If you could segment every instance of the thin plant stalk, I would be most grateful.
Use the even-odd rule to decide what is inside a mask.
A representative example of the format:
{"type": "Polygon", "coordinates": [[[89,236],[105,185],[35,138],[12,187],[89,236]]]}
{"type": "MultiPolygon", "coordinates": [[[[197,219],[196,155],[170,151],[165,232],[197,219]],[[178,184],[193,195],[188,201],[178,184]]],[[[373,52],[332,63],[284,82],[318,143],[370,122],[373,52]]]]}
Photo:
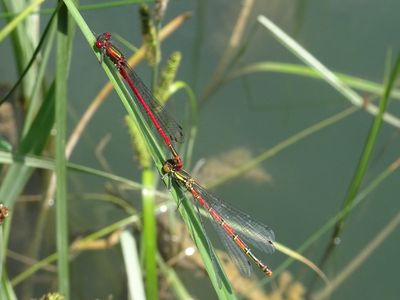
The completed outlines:
{"type": "Polygon", "coordinates": [[[384,114],[388,105],[391,91],[400,70],[400,54],[391,73],[384,92],[380,101],[379,112],[376,116],[371,126],[370,131],[367,137],[366,142],[357,167],[345,198],[342,207],[343,214],[336,224],[320,263],[320,268],[324,267],[336,246],[335,242],[342,232],[351,207],[352,207],[368,168],[375,145],[381,129],[384,114]]]}
{"type": "Polygon", "coordinates": [[[55,153],[57,186],[56,199],[56,240],[58,256],[58,285],[59,291],[66,299],[70,299],[69,264],[69,259],[68,250],[69,246],[68,235],[68,214],[67,197],[66,160],[65,151],[66,131],[67,121],[66,123],[67,101],[67,86],[66,84],[69,72],[69,66],[71,55],[71,35],[74,35],[70,26],[68,12],[65,6],[62,6],[58,12],[57,21],[58,25],[57,38],[56,82],[55,94],[57,99],[56,103],[55,116],[56,123],[55,126],[57,132],[56,137],[55,153]]]}

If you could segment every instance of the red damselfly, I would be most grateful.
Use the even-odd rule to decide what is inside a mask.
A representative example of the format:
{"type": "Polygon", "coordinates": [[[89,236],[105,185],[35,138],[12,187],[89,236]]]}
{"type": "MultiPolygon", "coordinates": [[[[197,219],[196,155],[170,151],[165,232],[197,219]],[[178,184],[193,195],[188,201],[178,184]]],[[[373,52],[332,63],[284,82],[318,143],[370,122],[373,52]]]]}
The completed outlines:
{"type": "Polygon", "coordinates": [[[273,242],[275,239],[274,232],[267,226],[255,220],[248,215],[231,207],[208,192],[200,185],[183,169],[177,170],[171,159],[164,163],[162,172],[166,175],[170,175],[172,179],[185,189],[191,193],[193,197],[208,214],[214,227],[227,250],[231,258],[237,266],[242,275],[251,276],[251,266],[249,259],[257,265],[266,276],[272,276],[272,270],[257,257],[247,245],[246,242],[253,245],[261,251],[269,254],[274,252],[275,248],[273,242]]]}
{"type": "Polygon", "coordinates": [[[123,78],[132,91],[145,118],[149,125],[154,128],[159,134],[172,154],[175,167],[177,171],[183,167],[183,163],[181,160],[179,155],[175,149],[172,141],[177,142],[183,142],[183,129],[168,113],[142,81],[135,71],[130,68],[123,53],[111,42],[111,35],[108,31],[97,36],[95,46],[101,51],[102,57],[106,56],[113,62],[122,78],[123,78]]]}

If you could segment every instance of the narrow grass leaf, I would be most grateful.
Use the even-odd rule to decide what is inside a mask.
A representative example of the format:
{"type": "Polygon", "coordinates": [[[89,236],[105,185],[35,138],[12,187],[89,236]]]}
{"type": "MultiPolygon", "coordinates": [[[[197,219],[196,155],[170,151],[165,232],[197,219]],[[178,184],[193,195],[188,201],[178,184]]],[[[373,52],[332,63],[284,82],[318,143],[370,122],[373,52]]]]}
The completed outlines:
{"type": "MultiPolygon", "coordinates": [[[[37,72],[35,78],[36,83],[33,87],[30,96],[29,106],[27,110],[22,134],[24,136],[28,131],[31,126],[32,122],[36,115],[38,111],[43,100],[43,95],[45,91],[42,86],[47,86],[46,76],[48,69],[47,69],[50,57],[54,48],[54,41],[56,30],[56,16],[58,8],[53,14],[47,24],[43,32],[40,40],[35,52],[43,46],[43,50],[40,53],[40,63],[37,68],[37,72]]],[[[34,53],[32,56],[32,63],[34,62],[38,53],[34,53]]],[[[62,3],[60,2],[59,7],[62,3]]]]}
{"type": "Polygon", "coordinates": [[[146,294],[149,299],[158,299],[158,277],[156,265],[157,241],[157,235],[155,213],[155,196],[153,192],[155,184],[155,174],[151,169],[145,168],[142,173],[142,183],[144,187],[142,190],[143,216],[143,248],[143,254],[145,258],[146,282],[146,294]]]}
{"type": "MultiPolygon", "coordinates": [[[[380,174],[373,179],[366,187],[366,188],[359,192],[355,198],[349,210],[350,211],[356,208],[360,204],[387,179],[400,168],[400,159],[398,159],[392,163],[380,174]]],[[[324,235],[335,226],[335,224],[344,216],[344,211],[342,210],[332,217],[307,239],[302,244],[295,252],[303,253],[315,243],[324,235]]],[[[276,276],[286,269],[294,262],[294,258],[287,258],[274,272],[276,276]]],[[[266,282],[267,280],[263,281],[266,282]]]]}
{"type": "MultiPolygon", "coordinates": [[[[70,249],[71,252],[84,248],[85,243],[89,243],[95,240],[103,237],[109,234],[134,223],[138,223],[140,219],[137,215],[133,215],[118,221],[103,228],[84,237],[77,242],[72,245],[70,249]]],[[[57,252],[50,255],[39,261],[12,279],[11,284],[15,286],[21,283],[29,278],[38,271],[42,269],[46,266],[56,261],[57,259],[57,252]]]]}
{"type": "MultiPolygon", "coordinates": [[[[374,115],[378,114],[378,108],[372,104],[365,105],[363,98],[351,89],[344,83],[331,71],[319,61],[311,54],[293,39],[289,36],[271,21],[263,15],[261,15],[256,19],[265,27],[289,50],[301,60],[321,74],[322,77],[333,87],[354,105],[358,107],[365,107],[366,111],[374,115]]],[[[386,113],[384,115],[384,120],[388,123],[400,129],[400,119],[390,114],[386,113]]]]}
{"type": "MultiPolygon", "coordinates": [[[[188,200],[181,203],[179,211],[188,227],[191,234],[197,245],[204,262],[212,283],[217,293],[221,299],[230,299],[234,297],[233,293],[228,280],[224,274],[220,271],[221,280],[223,284],[219,287],[217,276],[214,270],[210,254],[211,249],[208,249],[208,245],[205,234],[199,222],[193,209],[188,200]]],[[[158,169],[160,171],[165,159],[163,152],[163,148],[153,135],[146,124],[144,117],[140,115],[138,110],[127,89],[119,77],[115,68],[107,59],[102,65],[107,75],[110,79],[117,93],[130,116],[136,121],[145,140],[158,169]]],[[[95,41],[94,36],[75,6],[70,0],[63,0],[87,40],[92,50],[95,41]]],[[[179,186],[172,184],[171,191],[177,203],[181,202],[183,196],[179,186]]],[[[99,59],[101,53],[95,52],[99,59]]],[[[167,181],[168,177],[163,180],[167,181]]]]}
{"type": "Polygon", "coordinates": [[[343,119],[358,111],[358,107],[351,107],[338,113],[328,118],[318,122],[300,131],[289,137],[272,147],[268,149],[259,155],[255,158],[243,164],[239,167],[213,181],[206,184],[208,188],[214,187],[234,178],[244,173],[253,168],[262,162],[276,155],[282,151],[311,135],[338,122],[343,119]]]}
{"type": "Polygon", "coordinates": [[[384,113],[388,105],[391,91],[399,74],[400,68],[400,54],[397,58],[396,63],[391,73],[384,92],[380,100],[379,112],[373,122],[371,128],[367,137],[365,146],[351,183],[346,197],[343,204],[343,208],[344,214],[336,225],[331,240],[331,244],[335,238],[339,236],[344,226],[345,221],[349,213],[349,208],[352,207],[354,200],[358,192],[368,167],[374,147],[376,143],[380,130],[384,113]]]}
{"type": "MultiPolygon", "coordinates": [[[[60,3],[53,13],[48,22],[44,30],[40,40],[33,53],[31,58],[19,77],[17,81],[6,95],[0,100],[0,104],[7,100],[15,91],[19,86],[26,75],[33,65],[45,41],[48,34],[54,26],[51,25],[55,24],[53,22],[57,12],[60,6],[60,3]]],[[[39,82],[41,82],[44,76],[45,69],[47,65],[48,58],[48,54],[42,57],[39,71],[35,78],[36,83],[33,88],[34,88],[33,94],[38,91],[40,86],[39,82]]],[[[31,111],[36,111],[36,105],[33,109],[29,104],[28,111],[28,115],[31,116],[27,118],[30,120],[33,118],[31,111]]],[[[49,53],[52,46],[52,40],[50,37],[46,53],[49,53]]],[[[30,127],[30,121],[23,124],[25,129],[30,127]]],[[[37,98],[33,96],[31,100],[37,98]]]]}
{"type": "Polygon", "coordinates": [[[315,272],[325,283],[325,284],[329,284],[329,280],[327,277],[319,267],[314,263],[307,258],[296,251],[275,241],[274,243],[276,250],[302,263],[307,266],[315,272]]]}
{"type": "Polygon", "coordinates": [[[349,278],[377,249],[400,225],[400,212],[398,212],[381,231],[372,239],[370,243],[363,247],[360,253],[348,263],[346,267],[342,269],[339,275],[330,282],[331,283],[321,290],[315,293],[312,297],[313,300],[320,300],[327,299],[331,298],[331,294],[349,278]]]}
{"type": "Polygon", "coordinates": [[[12,151],[13,147],[8,141],[0,137],[0,149],[5,151],[10,152],[12,151]]]}
{"type": "Polygon", "coordinates": [[[1,225],[0,226],[0,278],[2,278],[3,266],[5,265],[3,264],[4,258],[4,254],[6,251],[6,247],[4,246],[3,239],[3,229],[1,225]]]}
{"type": "Polygon", "coordinates": [[[59,11],[57,17],[57,28],[56,73],[56,84],[55,95],[57,99],[55,109],[55,126],[56,130],[55,149],[55,160],[57,188],[56,193],[56,239],[58,258],[58,285],[59,293],[63,295],[66,299],[70,299],[69,262],[69,255],[68,251],[69,247],[68,222],[67,189],[65,143],[66,139],[67,87],[69,68],[71,57],[72,39],[74,30],[66,7],[62,6],[59,11]]]}
{"type": "MultiPolygon", "coordinates": [[[[18,196],[22,191],[33,170],[31,167],[26,165],[24,159],[18,159],[18,157],[22,157],[28,153],[31,153],[37,155],[41,153],[47,142],[54,121],[54,84],[52,84],[32,125],[29,131],[21,142],[18,150],[19,155],[15,154],[14,157],[17,159],[11,161],[14,162],[10,167],[0,187],[0,199],[4,199],[5,204],[11,208],[12,208],[18,196]]],[[[5,157],[7,153],[2,152],[5,157]]],[[[11,158],[13,155],[8,153],[11,158]]]]}
{"type": "Polygon", "coordinates": [[[129,230],[125,229],[122,233],[120,238],[121,242],[122,253],[123,253],[125,269],[127,273],[127,282],[129,294],[129,299],[140,300],[145,300],[146,298],[144,291],[143,282],[143,277],[140,266],[135,238],[129,230]]]}
{"type": "MultiPolygon", "coordinates": [[[[320,73],[311,67],[296,64],[292,64],[281,62],[274,62],[266,61],[264,62],[259,62],[247,65],[232,72],[224,78],[224,83],[231,81],[242,76],[260,72],[271,72],[296,75],[319,79],[323,79],[320,73]]],[[[365,92],[380,95],[384,92],[384,85],[357,77],[341,73],[334,72],[335,76],[337,77],[346,84],[351,87],[365,92]]],[[[393,89],[391,96],[396,99],[400,99],[400,89],[393,89]]]]}
{"type": "Polygon", "coordinates": [[[157,255],[157,264],[163,277],[167,283],[167,284],[173,292],[176,297],[176,299],[180,299],[184,300],[189,299],[193,299],[194,297],[189,294],[183,283],[178,276],[173,268],[167,265],[159,253],[157,255]]]}
{"type": "MultiPolygon", "coordinates": [[[[119,1],[110,1],[102,3],[91,4],[81,5],[79,7],[79,11],[87,11],[94,10],[105,9],[124,6],[129,6],[133,4],[152,3],[154,3],[154,0],[123,0],[119,1]]],[[[0,19],[15,17],[18,13],[7,12],[4,12],[0,13],[0,19]]],[[[52,13],[54,9],[55,8],[50,8],[46,9],[42,9],[36,13],[43,15],[47,15],[52,13]]]]}
{"type": "MultiPolygon", "coordinates": [[[[28,64],[32,56],[34,46],[36,43],[39,32],[36,26],[29,26],[38,21],[38,17],[29,17],[19,24],[20,26],[15,27],[10,36],[17,68],[18,74],[22,74],[24,69],[28,64]]],[[[37,65],[33,64],[30,68],[30,73],[29,71],[22,83],[22,95],[27,102],[31,101],[32,88],[39,83],[36,82],[37,70],[37,65]]],[[[26,9],[27,2],[20,0],[5,0],[2,2],[6,11],[13,13],[22,11],[26,9]]],[[[13,21],[9,18],[7,18],[8,23],[13,21]]]]}
{"type": "Polygon", "coordinates": [[[36,8],[44,2],[44,0],[37,0],[33,2],[28,6],[11,21],[1,30],[0,31],[0,42],[11,32],[19,25],[23,22],[23,20],[27,18],[36,8]]]}
{"type": "Polygon", "coordinates": [[[9,300],[17,300],[17,298],[12,286],[10,282],[6,273],[4,271],[1,278],[0,298],[0,299],[9,300]]]}
{"type": "Polygon", "coordinates": [[[177,184],[173,181],[170,191],[177,203],[180,203],[179,207],[179,211],[183,219],[186,224],[190,234],[195,243],[200,254],[206,270],[209,276],[209,278],[220,300],[221,299],[236,299],[228,279],[225,274],[217,258],[216,265],[214,265],[213,256],[216,257],[215,252],[213,255],[214,249],[210,248],[207,240],[207,236],[192,204],[192,199],[188,197],[188,194],[183,192],[177,184]],[[219,269],[216,270],[214,266],[219,269]]]}
{"type": "MultiPolygon", "coordinates": [[[[24,155],[12,154],[8,152],[0,151],[0,163],[10,164],[14,165],[23,163],[24,166],[30,168],[36,168],[55,171],[55,167],[54,160],[48,158],[38,157],[30,155],[24,155]]],[[[136,182],[120,176],[100,170],[89,167],[82,165],[71,163],[69,162],[67,165],[69,170],[91,175],[92,175],[122,183],[136,190],[142,189],[145,187],[141,184],[136,182]]],[[[160,198],[165,199],[170,198],[164,193],[154,190],[155,195],[160,198]]]]}

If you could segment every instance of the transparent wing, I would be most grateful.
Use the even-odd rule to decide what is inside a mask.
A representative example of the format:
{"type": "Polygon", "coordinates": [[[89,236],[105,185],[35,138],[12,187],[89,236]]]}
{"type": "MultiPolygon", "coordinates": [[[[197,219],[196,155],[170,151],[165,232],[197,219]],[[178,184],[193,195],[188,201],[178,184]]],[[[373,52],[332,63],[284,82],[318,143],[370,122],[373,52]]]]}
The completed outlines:
{"type": "Polygon", "coordinates": [[[251,264],[244,253],[238,247],[232,239],[219,224],[212,220],[211,222],[215,230],[218,234],[222,243],[227,250],[228,254],[231,259],[235,264],[240,272],[243,276],[250,277],[252,272],[252,268],[251,264]]]}
{"type": "MultiPolygon", "coordinates": [[[[209,251],[214,270],[217,275],[217,279],[218,285],[221,289],[222,284],[221,275],[221,270],[217,263],[217,258],[211,243],[208,237],[206,235],[205,237],[209,251]]],[[[199,205],[196,201],[195,205],[196,207],[196,211],[202,227],[205,232],[204,219],[202,215],[199,210],[199,205]]]]}
{"type": "Polygon", "coordinates": [[[216,210],[232,228],[242,234],[242,239],[250,244],[248,245],[254,246],[261,251],[270,254],[274,252],[275,248],[273,244],[275,237],[273,230],[266,225],[253,219],[247,214],[236,209],[226,205],[225,203],[208,192],[198,184],[194,182],[194,186],[199,192],[206,199],[209,206],[216,210]]]}
{"type": "MultiPolygon", "coordinates": [[[[126,66],[129,76],[146,102],[153,113],[158,122],[162,128],[167,134],[172,141],[182,143],[184,140],[184,134],[183,129],[174,119],[169,113],[165,106],[158,101],[136,73],[136,72],[127,66],[126,66]]],[[[139,102],[139,106],[141,110],[143,115],[150,126],[154,128],[155,126],[148,114],[143,106],[139,102]]],[[[137,98],[137,94],[133,95],[137,98]]]]}

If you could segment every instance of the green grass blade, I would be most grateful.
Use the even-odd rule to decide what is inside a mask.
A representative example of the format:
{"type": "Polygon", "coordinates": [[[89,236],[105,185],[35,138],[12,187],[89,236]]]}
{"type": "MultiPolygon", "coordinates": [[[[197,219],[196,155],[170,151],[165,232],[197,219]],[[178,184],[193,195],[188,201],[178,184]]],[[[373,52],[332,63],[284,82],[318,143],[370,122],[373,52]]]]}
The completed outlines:
{"type": "MultiPolygon", "coordinates": [[[[398,159],[392,163],[380,174],[373,179],[363,190],[358,193],[353,202],[351,207],[349,207],[349,211],[353,210],[360,204],[387,179],[393,174],[400,168],[400,159],[398,159]]],[[[330,219],[324,224],[305,241],[302,244],[295,252],[303,253],[334,227],[337,222],[342,218],[345,212],[342,210],[330,219]]],[[[292,258],[287,258],[279,267],[274,270],[274,274],[278,275],[288,268],[295,260],[292,258]]],[[[269,279],[265,279],[263,283],[269,281],[269,279]]]]}
{"type": "MultiPolygon", "coordinates": [[[[2,277],[3,271],[7,271],[6,270],[6,266],[5,264],[6,260],[6,256],[9,242],[9,238],[10,234],[12,221],[13,217],[13,212],[12,210],[10,211],[9,209],[8,214],[2,225],[0,225],[1,238],[1,242],[0,246],[1,248],[0,261],[0,269],[1,267],[0,274],[0,278],[2,277]],[[4,266],[4,270],[3,269],[4,266]]],[[[7,209],[9,208],[6,205],[7,209]]]]}
{"type": "MultiPolygon", "coordinates": [[[[55,165],[53,160],[48,158],[42,158],[30,155],[21,155],[13,154],[9,152],[0,151],[0,163],[11,164],[15,165],[24,163],[22,164],[28,168],[36,168],[54,171],[55,169],[55,165]]],[[[69,170],[83,173],[100,177],[118,182],[126,185],[136,190],[142,189],[145,187],[141,184],[120,176],[100,170],[89,167],[82,165],[71,163],[69,162],[67,165],[69,170]]],[[[160,192],[156,190],[151,191],[158,197],[163,199],[167,199],[169,197],[164,193],[160,192]]],[[[18,170],[14,173],[18,174],[18,170]]]]}
{"type": "Polygon", "coordinates": [[[143,216],[143,253],[145,256],[146,284],[146,295],[148,299],[158,299],[158,278],[156,266],[157,240],[156,221],[154,211],[155,213],[155,198],[154,194],[148,190],[154,190],[155,183],[154,172],[148,168],[145,168],[142,173],[142,182],[144,186],[142,190],[143,216]]]}
{"type": "MultiPolygon", "coordinates": [[[[0,100],[0,104],[7,100],[15,91],[18,88],[25,76],[33,65],[40,51],[45,40],[47,35],[52,27],[53,21],[59,8],[58,5],[56,9],[52,14],[44,30],[41,38],[28,63],[22,72],[17,81],[6,95],[0,100]]],[[[44,76],[43,74],[45,69],[47,65],[48,55],[45,54],[42,59],[39,72],[36,77],[36,84],[34,87],[34,93],[38,91],[40,86],[38,83],[42,80],[44,76]]],[[[48,53],[52,46],[52,39],[49,39],[49,41],[47,49],[49,49],[44,53],[48,53]]],[[[24,125],[25,128],[29,128],[30,122],[25,122],[24,125]]],[[[30,112],[33,110],[30,104],[29,109],[30,112]]],[[[28,118],[32,120],[32,117],[28,118]]]]}
{"type": "Polygon", "coordinates": [[[4,263],[3,265],[5,255],[7,248],[4,242],[3,241],[3,228],[0,224],[0,278],[2,278],[3,269],[4,263]]]}
{"type": "MultiPolygon", "coordinates": [[[[274,23],[264,16],[258,16],[258,21],[265,27],[290,51],[306,64],[315,69],[326,81],[329,84],[333,87],[354,105],[358,107],[365,107],[365,110],[374,115],[378,114],[378,108],[374,105],[370,103],[366,105],[364,99],[354,91],[351,89],[343,82],[331,71],[319,61],[310,53],[278,27],[274,23]]],[[[386,122],[400,129],[400,119],[386,112],[383,117],[386,122]]]]}
{"type": "MultiPolygon", "coordinates": [[[[114,88],[130,117],[136,122],[140,132],[147,143],[157,166],[160,168],[164,160],[162,147],[157,143],[150,129],[149,129],[143,116],[140,115],[139,110],[119,75],[113,64],[107,59],[106,59],[102,66],[106,74],[109,78],[114,88]]],[[[71,15],[74,19],[87,41],[90,47],[100,61],[101,57],[101,53],[94,49],[95,38],[92,32],[80,14],[73,2],[69,0],[64,0],[65,3],[71,15]]]]}
{"type": "MultiPolygon", "coordinates": [[[[13,48],[13,52],[16,62],[18,73],[20,75],[28,64],[30,59],[32,56],[37,39],[39,33],[35,26],[29,26],[33,24],[32,18],[26,18],[10,33],[13,48]]],[[[39,83],[36,81],[37,71],[37,65],[35,62],[29,69],[29,71],[22,82],[22,94],[27,103],[24,103],[28,106],[27,102],[31,101],[32,89],[39,83]]],[[[11,12],[22,11],[26,9],[27,1],[21,0],[3,0],[3,5],[6,11],[11,12]]],[[[12,22],[12,20],[8,18],[7,22],[12,22]]]]}
{"type": "Polygon", "coordinates": [[[229,282],[218,260],[216,261],[218,270],[214,269],[212,258],[214,250],[209,248],[209,245],[207,241],[207,236],[198,218],[197,213],[192,204],[192,199],[188,197],[188,193],[183,193],[181,189],[177,185],[177,183],[173,182],[170,191],[177,203],[180,203],[179,207],[179,211],[188,228],[190,234],[195,243],[198,250],[202,258],[205,267],[215,291],[220,299],[236,299],[229,282]],[[221,278],[219,282],[218,276],[221,278]]]}
{"type": "Polygon", "coordinates": [[[348,207],[351,207],[354,198],[358,192],[360,186],[370,161],[372,152],[377,140],[382,124],[383,115],[388,105],[391,91],[394,85],[399,73],[400,69],[400,55],[399,55],[396,62],[395,66],[392,71],[384,92],[380,101],[379,113],[374,120],[367,139],[366,144],[354,177],[347,196],[344,205],[345,215],[343,216],[339,226],[341,228],[348,214],[348,207]]]}
{"type": "MultiPolygon", "coordinates": [[[[79,243],[84,244],[87,242],[90,242],[103,237],[109,234],[127,226],[133,223],[138,223],[140,219],[137,215],[133,215],[128,217],[99,230],[95,232],[90,234],[87,236],[80,239],[79,243]]],[[[34,274],[41,269],[57,260],[57,253],[54,253],[46,257],[19,274],[11,280],[13,287],[19,284],[30,277],[34,274]]]]}
{"type": "MultiPolygon", "coordinates": [[[[134,236],[128,230],[124,230],[121,235],[121,246],[123,254],[125,266],[127,273],[127,280],[129,295],[129,299],[142,300],[146,300],[142,279],[142,275],[138,255],[136,242],[134,236]]],[[[158,299],[156,298],[152,298],[146,297],[149,299],[158,299]]]]}
{"type": "Polygon", "coordinates": [[[10,282],[4,271],[1,278],[0,299],[9,300],[17,300],[17,298],[10,282]]]}
{"type": "MultiPolygon", "coordinates": [[[[189,204],[190,200],[182,201],[179,210],[199,250],[204,262],[212,283],[218,295],[222,299],[232,299],[234,296],[228,280],[224,274],[220,272],[222,284],[220,288],[217,278],[217,275],[214,270],[210,254],[211,249],[209,249],[205,234],[201,225],[191,204],[189,204]]],[[[107,61],[102,66],[113,85],[128,113],[134,120],[137,124],[147,144],[156,166],[160,170],[165,159],[163,154],[162,147],[153,136],[144,119],[139,112],[140,110],[136,108],[135,104],[125,86],[112,65],[107,61]]],[[[68,0],[63,0],[87,40],[92,50],[95,40],[93,34],[85,22],[72,2],[68,0]]],[[[177,185],[173,184],[170,190],[176,200],[179,204],[184,196],[181,190],[177,185]]],[[[100,53],[95,54],[100,58],[100,53]]]]}
{"type": "Polygon", "coordinates": [[[49,256],[37,262],[33,265],[26,269],[26,270],[19,274],[11,280],[11,283],[14,287],[26,280],[30,278],[31,276],[43,268],[47,266],[56,261],[58,257],[57,253],[54,253],[49,256]]]}
{"type": "MultiPolygon", "coordinates": [[[[143,116],[139,113],[140,109],[137,107],[135,102],[120,77],[114,65],[107,59],[106,59],[102,66],[106,74],[109,78],[116,92],[129,115],[136,123],[143,138],[148,145],[154,161],[159,169],[160,169],[165,158],[163,153],[162,146],[156,141],[143,116]]],[[[95,38],[92,32],[80,14],[73,2],[69,0],[64,0],[64,1],[71,15],[74,19],[87,41],[89,46],[96,55],[100,62],[101,57],[101,53],[94,49],[95,38]]]]}
{"type": "Polygon", "coordinates": [[[206,184],[208,188],[216,187],[217,186],[236,177],[237,177],[250,170],[262,162],[276,155],[289,147],[311,135],[320,131],[340,121],[358,111],[358,107],[350,107],[330,117],[316,123],[304,129],[289,137],[267,150],[262,153],[255,158],[245,163],[215,180],[206,184]]]}
{"type": "Polygon", "coordinates": [[[339,288],[342,285],[348,282],[345,280],[349,279],[360,266],[376,251],[378,247],[382,245],[384,241],[388,239],[389,236],[393,234],[393,232],[397,232],[400,225],[400,212],[396,212],[398,213],[392,218],[389,221],[367,245],[365,245],[358,255],[351,259],[347,265],[340,272],[329,284],[319,291],[312,295],[312,299],[317,300],[322,300],[330,298],[333,292],[339,288]]]}
{"type": "MultiPolygon", "coordinates": [[[[43,32],[40,40],[32,56],[31,60],[26,68],[27,71],[31,66],[30,64],[35,62],[39,53],[40,53],[40,63],[37,68],[37,72],[35,77],[36,83],[33,87],[28,108],[26,114],[22,135],[23,136],[25,135],[31,126],[32,122],[36,115],[38,111],[43,100],[43,92],[44,94],[43,86],[47,86],[46,77],[47,68],[50,56],[54,47],[54,41],[56,30],[56,22],[55,22],[58,10],[62,3],[61,2],[55,11],[54,11],[49,20],[43,32]],[[43,51],[39,52],[43,45],[43,51]]],[[[23,73],[20,77],[20,80],[24,75],[23,73]]],[[[18,82],[13,86],[17,86],[18,82]]]]}
{"type": "MultiPolygon", "coordinates": [[[[154,0],[123,0],[119,1],[112,1],[104,2],[93,4],[84,4],[79,6],[79,11],[88,11],[95,10],[112,8],[124,6],[129,6],[133,4],[153,3],[156,1],[154,0]]],[[[14,17],[18,15],[18,13],[8,12],[3,12],[1,13],[0,14],[0,20],[5,18],[9,18],[14,17]]],[[[46,15],[50,14],[53,12],[54,8],[51,8],[47,9],[41,9],[40,11],[36,12],[31,12],[31,14],[38,13],[36,14],[46,15]]]]}
{"type": "Polygon", "coordinates": [[[28,6],[11,21],[1,30],[0,31],[0,42],[11,32],[19,25],[23,22],[23,20],[27,18],[34,10],[44,2],[44,0],[37,0],[33,2],[28,6]]]}
{"type": "Polygon", "coordinates": [[[57,183],[56,198],[56,239],[58,258],[58,285],[59,293],[63,295],[66,299],[70,299],[69,262],[68,216],[67,195],[66,161],[67,161],[65,153],[66,134],[67,94],[67,85],[71,55],[71,51],[73,32],[72,24],[66,7],[62,6],[59,11],[57,17],[57,31],[56,80],[55,97],[56,95],[55,118],[56,137],[55,144],[55,171],[57,183]]]}
{"type": "Polygon", "coordinates": [[[193,298],[189,293],[180,279],[172,267],[168,266],[162,258],[160,254],[158,252],[157,257],[157,264],[160,270],[168,285],[173,292],[176,297],[176,299],[180,299],[184,300],[193,298]]]}
{"type": "Polygon", "coordinates": [[[379,112],[375,118],[372,125],[366,140],[366,142],[357,167],[346,196],[344,200],[342,208],[343,214],[336,224],[332,235],[326,250],[321,261],[321,266],[323,266],[330,256],[335,246],[335,240],[341,233],[343,229],[351,207],[352,207],[366,173],[372,154],[375,145],[381,128],[383,116],[389,102],[390,94],[400,70],[400,56],[399,54],[395,65],[388,81],[380,102],[379,112]]]}
{"type": "MultiPolygon", "coordinates": [[[[52,85],[49,90],[35,119],[29,131],[19,146],[19,152],[23,158],[23,156],[28,153],[36,154],[37,155],[41,153],[47,141],[53,125],[54,115],[54,85],[52,85]]],[[[26,165],[24,159],[18,159],[18,155],[14,154],[13,163],[10,167],[0,187],[0,199],[4,199],[5,204],[11,208],[12,208],[18,196],[22,191],[33,170],[30,166],[26,165]]],[[[2,152],[4,156],[13,156],[10,153],[2,152]]]]}
{"type": "Polygon", "coordinates": [[[121,1],[112,1],[101,3],[92,4],[82,5],[79,6],[79,11],[84,11],[111,8],[123,6],[134,4],[141,4],[139,5],[146,3],[153,3],[156,1],[154,0],[123,0],[121,1]]]}
{"type": "Polygon", "coordinates": [[[1,137],[0,138],[0,150],[5,150],[3,151],[11,152],[13,148],[12,144],[7,140],[1,137]]]}
{"type": "MultiPolygon", "coordinates": [[[[251,64],[240,68],[232,72],[225,78],[223,83],[225,83],[245,75],[261,72],[271,72],[289,74],[308,77],[318,79],[323,79],[320,73],[310,67],[302,65],[285,63],[283,62],[275,62],[265,61],[251,64]]],[[[381,95],[384,91],[384,86],[378,83],[341,73],[335,72],[334,73],[337,77],[346,84],[351,87],[359,90],[377,95],[381,95]]],[[[393,89],[391,96],[396,99],[400,99],[400,89],[393,89]]]]}

